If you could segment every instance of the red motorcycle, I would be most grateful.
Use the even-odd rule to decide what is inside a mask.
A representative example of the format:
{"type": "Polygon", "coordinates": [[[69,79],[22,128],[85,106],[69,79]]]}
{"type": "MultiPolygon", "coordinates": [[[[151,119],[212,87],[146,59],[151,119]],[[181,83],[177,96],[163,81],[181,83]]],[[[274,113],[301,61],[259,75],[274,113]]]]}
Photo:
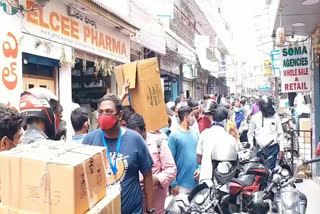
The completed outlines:
{"type": "Polygon", "coordinates": [[[230,183],[230,198],[231,206],[230,204],[231,209],[235,212],[247,212],[246,207],[247,209],[247,202],[250,195],[254,193],[259,191],[264,190],[267,185],[268,179],[270,174],[270,170],[268,168],[266,162],[269,160],[264,160],[262,156],[263,149],[260,148],[251,154],[251,158],[248,160],[242,160],[240,163],[240,172],[237,178],[232,179],[230,183]]]}

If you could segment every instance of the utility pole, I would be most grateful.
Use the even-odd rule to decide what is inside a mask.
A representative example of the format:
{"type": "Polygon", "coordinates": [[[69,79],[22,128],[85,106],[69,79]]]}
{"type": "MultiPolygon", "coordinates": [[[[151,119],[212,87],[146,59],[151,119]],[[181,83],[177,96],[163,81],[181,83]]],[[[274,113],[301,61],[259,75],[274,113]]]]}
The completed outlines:
{"type": "MultiPolygon", "coordinates": [[[[274,83],[275,81],[275,96],[276,106],[279,106],[279,80],[278,78],[280,77],[277,77],[275,72],[274,71],[275,78],[274,83]]],[[[275,38],[273,38],[273,51],[275,48],[275,38]]]]}

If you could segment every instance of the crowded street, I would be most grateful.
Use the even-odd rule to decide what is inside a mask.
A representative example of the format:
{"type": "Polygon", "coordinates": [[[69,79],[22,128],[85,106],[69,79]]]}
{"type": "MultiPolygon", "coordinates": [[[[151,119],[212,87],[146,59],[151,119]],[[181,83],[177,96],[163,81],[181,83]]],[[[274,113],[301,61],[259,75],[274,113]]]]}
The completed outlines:
{"type": "Polygon", "coordinates": [[[320,0],[62,0],[0,0],[0,214],[319,214],[320,177],[320,0]]]}

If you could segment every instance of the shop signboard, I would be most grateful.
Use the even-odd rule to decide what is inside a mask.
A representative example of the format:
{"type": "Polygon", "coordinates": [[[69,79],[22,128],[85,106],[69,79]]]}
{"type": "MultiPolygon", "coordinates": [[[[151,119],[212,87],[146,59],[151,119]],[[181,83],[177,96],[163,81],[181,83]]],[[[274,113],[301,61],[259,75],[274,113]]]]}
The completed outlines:
{"type": "Polygon", "coordinates": [[[264,67],[263,65],[264,76],[272,76],[273,71],[272,66],[271,60],[267,59],[269,60],[264,60],[264,67]]]}
{"type": "Polygon", "coordinates": [[[281,52],[280,50],[272,50],[271,53],[272,66],[274,71],[274,75],[275,77],[279,77],[280,76],[281,62],[280,58],[281,52]]]}
{"type": "Polygon", "coordinates": [[[263,82],[258,85],[258,90],[270,90],[271,89],[270,84],[270,82],[263,82]]]}
{"type": "Polygon", "coordinates": [[[8,13],[8,11],[12,11],[9,4],[4,3],[0,1],[0,14],[1,26],[2,30],[0,30],[0,72],[1,76],[0,83],[0,103],[8,106],[14,108],[19,109],[19,105],[20,95],[22,91],[22,69],[21,48],[19,44],[19,40],[21,39],[21,29],[20,20],[18,16],[8,13]]]}
{"type": "Polygon", "coordinates": [[[311,64],[310,57],[310,48],[308,44],[302,44],[302,45],[286,47],[281,49],[282,72],[281,73],[281,90],[283,93],[294,92],[299,92],[310,91],[311,87],[311,77],[310,62],[311,64]]]}
{"type": "MultiPolygon", "coordinates": [[[[37,36],[58,43],[91,53],[103,57],[112,59],[121,62],[126,63],[130,61],[130,36],[118,31],[113,27],[106,24],[105,19],[98,15],[88,9],[83,10],[78,6],[71,6],[63,1],[51,1],[44,7],[39,7],[39,9],[27,13],[23,22],[23,30],[25,33],[37,36]]],[[[26,0],[25,8],[29,9],[33,8],[34,0],[26,0]]]]}

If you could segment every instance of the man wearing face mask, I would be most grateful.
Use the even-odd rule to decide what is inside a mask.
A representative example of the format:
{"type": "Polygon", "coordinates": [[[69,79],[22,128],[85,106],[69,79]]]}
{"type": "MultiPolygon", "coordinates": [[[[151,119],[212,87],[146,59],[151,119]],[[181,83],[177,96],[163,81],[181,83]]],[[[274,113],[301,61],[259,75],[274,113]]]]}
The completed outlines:
{"type": "Polygon", "coordinates": [[[278,155],[279,155],[279,159],[282,159],[284,154],[284,146],[285,142],[284,135],[280,119],[273,107],[274,103],[271,97],[263,96],[259,102],[259,107],[260,111],[252,117],[249,128],[248,135],[248,139],[250,144],[254,147],[254,138],[260,148],[263,148],[263,157],[267,162],[268,168],[272,169],[275,167],[278,155]]]}
{"type": "Polygon", "coordinates": [[[199,172],[197,163],[196,158],[196,151],[198,136],[195,131],[190,128],[194,123],[195,119],[192,112],[192,108],[188,106],[182,106],[178,111],[180,122],[180,127],[173,133],[169,137],[168,144],[171,151],[177,167],[177,174],[176,179],[171,186],[173,195],[178,195],[179,193],[190,194],[192,188],[197,185],[199,176],[199,172]]]}
{"type": "Polygon", "coordinates": [[[121,121],[123,114],[121,101],[117,95],[108,94],[100,99],[99,110],[99,116],[98,121],[100,128],[89,133],[84,139],[83,144],[86,144],[106,147],[107,153],[107,161],[106,165],[107,169],[107,185],[112,185],[120,183],[121,187],[121,214],[141,214],[144,212],[142,206],[142,194],[139,182],[139,170],[144,178],[144,190],[146,197],[146,213],[153,213],[156,211],[152,206],[153,182],[152,171],[153,162],[148,150],[147,146],[143,139],[137,132],[121,127],[120,121],[121,121]]]}

